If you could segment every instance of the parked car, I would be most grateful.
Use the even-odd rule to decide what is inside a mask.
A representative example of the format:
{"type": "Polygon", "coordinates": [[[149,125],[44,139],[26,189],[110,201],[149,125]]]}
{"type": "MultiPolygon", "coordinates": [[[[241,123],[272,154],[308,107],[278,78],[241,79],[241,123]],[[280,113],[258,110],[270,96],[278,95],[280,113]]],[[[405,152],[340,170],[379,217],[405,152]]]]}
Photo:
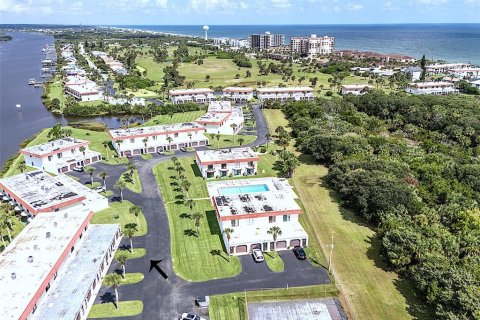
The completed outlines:
{"type": "Polygon", "coordinates": [[[103,186],[99,186],[93,189],[93,190],[99,193],[107,191],[105,190],[107,189],[103,186]]]}
{"type": "Polygon", "coordinates": [[[186,147],[182,147],[181,146],[180,151],[185,152],[187,152],[187,148],[186,147]]]}
{"type": "Polygon", "coordinates": [[[165,152],[160,150],[157,152],[159,155],[165,155],[165,152]]]}
{"type": "Polygon", "coordinates": [[[263,253],[260,249],[253,249],[252,251],[252,255],[255,262],[263,262],[265,259],[263,253]]]}
{"type": "Polygon", "coordinates": [[[183,313],[181,319],[182,320],[207,320],[197,315],[192,314],[188,313],[183,313]]]}
{"type": "Polygon", "coordinates": [[[305,260],[307,258],[306,254],[304,250],[301,246],[295,246],[293,249],[293,251],[295,255],[298,260],[305,260]]]}
{"type": "Polygon", "coordinates": [[[79,172],[83,172],[84,170],[85,169],[81,166],[75,166],[74,168],[73,166],[73,171],[79,172]]]}
{"type": "Polygon", "coordinates": [[[127,159],[131,159],[133,157],[132,154],[128,153],[126,155],[127,159]]]}

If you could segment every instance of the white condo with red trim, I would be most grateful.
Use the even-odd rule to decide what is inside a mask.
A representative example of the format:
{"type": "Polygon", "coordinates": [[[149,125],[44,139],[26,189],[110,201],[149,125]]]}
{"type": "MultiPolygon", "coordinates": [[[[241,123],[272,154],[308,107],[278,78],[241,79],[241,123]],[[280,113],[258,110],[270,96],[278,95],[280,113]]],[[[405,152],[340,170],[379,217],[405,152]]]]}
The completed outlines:
{"type": "Polygon", "coordinates": [[[119,156],[137,155],[142,154],[170,150],[176,150],[182,147],[193,147],[206,146],[208,143],[208,139],[204,134],[205,130],[203,126],[194,122],[187,123],[178,123],[169,125],[165,125],[142,127],[137,127],[126,129],[113,129],[108,132],[112,138],[112,143],[119,156]]]}
{"type": "Polygon", "coordinates": [[[273,87],[271,88],[256,88],[257,94],[257,98],[260,100],[277,100],[284,101],[293,100],[297,101],[302,100],[314,100],[313,89],[309,87],[273,87]]]}
{"type": "Polygon", "coordinates": [[[70,171],[76,166],[85,166],[102,160],[100,152],[90,150],[88,146],[91,142],[84,140],[78,139],[71,137],[67,137],[61,139],[48,142],[43,144],[20,149],[20,153],[24,155],[26,165],[30,166],[56,174],[63,173],[70,171]],[[85,148],[82,153],[80,148],[85,148]]]}
{"type": "Polygon", "coordinates": [[[69,76],[66,81],[64,85],[65,91],[68,94],[72,96],[79,101],[95,101],[103,99],[103,92],[99,90],[97,84],[93,81],[92,81],[85,77],[73,76],[69,76]]]}
{"type": "Polygon", "coordinates": [[[296,201],[298,198],[286,179],[272,178],[254,178],[252,179],[242,179],[208,182],[207,187],[224,239],[225,245],[231,255],[249,254],[255,247],[264,251],[273,250],[286,250],[298,245],[308,246],[308,235],[298,221],[298,216],[303,212],[296,201]],[[275,243],[268,231],[273,225],[280,228],[281,232],[275,243]],[[227,228],[235,230],[230,235],[230,240],[223,231],[227,228]]]}
{"type": "Polygon", "coordinates": [[[366,84],[352,84],[348,85],[342,85],[341,87],[341,91],[342,95],[350,94],[357,95],[362,95],[366,93],[370,90],[373,90],[374,88],[373,86],[366,84]]]}
{"type": "Polygon", "coordinates": [[[421,82],[409,83],[405,90],[405,91],[410,93],[419,95],[426,94],[439,95],[454,94],[458,94],[459,90],[455,87],[454,83],[441,81],[442,82],[421,82]]]}
{"type": "Polygon", "coordinates": [[[116,224],[108,225],[89,225],[93,213],[85,207],[60,213],[56,212],[41,213],[11,242],[0,256],[0,319],[6,320],[29,319],[86,319],[90,308],[101,286],[102,280],[109,267],[121,239],[120,225],[116,224]]]}
{"type": "Polygon", "coordinates": [[[243,127],[244,120],[243,111],[241,106],[232,106],[230,101],[210,101],[207,113],[195,120],[199,124],[203,125],[207,133],[222,134],[232,135],[238,133],[243,127]],[[235,124],[235,127],[231,126],[235,124]]]}
{"type": "Polygon", "coordinates": [[[196,162],[203,177],[208,178],[232,176],[242,176],[253,175],[257,173],[259,157],[251,148],[237,148],[233,149],[224,149],[216,150],[196,151],[196,162]]]}
{"type": "Polygon", "coordinates": [[[227,87],[222,90],[223,94],[223,97],[232,101],[237,102],[245,102],[250,100],[254,98],[253,97],[254,89],[250,87],[227,87]]]}
{"type": "Polygon", "coordinates": [[[193,89],[189,89],[169,90],[169,96],[170,100],[175,104],[188,103],[188,102],[201,103],[206,103],[215,100],[214,91],[208,88],[195,88],[193,89]]]}

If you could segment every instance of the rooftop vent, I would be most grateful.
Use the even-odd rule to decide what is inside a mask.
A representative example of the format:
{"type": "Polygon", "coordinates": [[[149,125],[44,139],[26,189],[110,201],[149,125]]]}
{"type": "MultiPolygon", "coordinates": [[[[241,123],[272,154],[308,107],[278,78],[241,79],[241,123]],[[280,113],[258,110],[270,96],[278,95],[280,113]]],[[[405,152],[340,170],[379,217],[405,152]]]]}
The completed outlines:
{"type": "Polygon", "coordinates": [[[68,213],[66,211],[64,214],[64,218],[68,218],[68,213]]]}
{"type": "Polygon", "coordinates": [[[46,232],[46,237],[48,240],[51,236],[51,232],[46,232]]]}
{"type": "Polygon", "coordinates": [[[39,249],[38,245],[34,245],[34,250],[38,250],[39,249]]]}
{"type": "Polygon", "coordinates": [[[57,227],[58,223],[56,222],[54,222],[54,227],[57,227]]]}
{"type": "Polygon", "coordinates": [[[14,280],[16,279],[16,273],[12,272],[14,273],[11,273],[11,277],[13,281],[14,280]]]}
{"type": "Polygon", "coordinates": [[[33,256],[29,256],[27,260],[30,264],[31,263],[33,262],[33,256]]]}

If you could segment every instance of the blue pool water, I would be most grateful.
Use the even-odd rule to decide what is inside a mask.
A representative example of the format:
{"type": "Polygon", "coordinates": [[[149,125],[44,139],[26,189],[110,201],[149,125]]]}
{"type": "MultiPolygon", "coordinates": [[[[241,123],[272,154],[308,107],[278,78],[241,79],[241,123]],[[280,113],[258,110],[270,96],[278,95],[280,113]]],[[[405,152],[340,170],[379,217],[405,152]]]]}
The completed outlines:
{"type": "Polygon", "coordinates": [[[219,191],[221,195],[226,196],[224,195],[242,194],[260,192],[269,191],[269,187],[265,184],[261,184],[259,185],[238,186],[236,187],[228,187],[220,188],[219,191]]]}

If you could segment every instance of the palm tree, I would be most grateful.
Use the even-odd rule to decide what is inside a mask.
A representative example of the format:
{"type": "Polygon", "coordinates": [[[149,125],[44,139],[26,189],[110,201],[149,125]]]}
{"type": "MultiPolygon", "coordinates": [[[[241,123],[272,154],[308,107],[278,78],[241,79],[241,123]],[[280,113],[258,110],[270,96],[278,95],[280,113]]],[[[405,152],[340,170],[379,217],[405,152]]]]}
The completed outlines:
{"type": "Polygon", "coordinates": [[[273,226],[267,231],[267,235],[268,234],[272,235],[274,244],[274,250],[276,250],[276,243],[278,236],[280,236],[282,233],[281,228],[277,226],[273,226]]]}
{"type": "Polygon", "coordinates": [[[24,172],[26,168],[26,166],[25,161],[23,161],[19,164],[18,169],[22,172],[20,173],[24,173],[24,172]]]}
{"type": "Polygon", "coordinates": [[[134,214],[136,218],[136,222],[137,226],[139,224],[138,217],[142,210],[142,207],[135,205],[134,205],[129,208],[129,213],[134,214]]]}
{"type": "Polygon", "coordinates": [[[58,123],[53,126],[53,127],[48,133],[47,137],[53,139],[51,140],[56,140],[61,139],[64,135],[64,130],[62,129],[62,125],[59,123],[58,123]]]}
{"type": "Polygon", "coordinates": [[[226,228],[223,230],[223,234],[224,233],[226,237],[228,242],[230,242],[231,236],[231,235],[234,231],[234,229],[230,228],[226,228]]]}
{"type": "Polygon", "coordinates": [[[128,171],[129,171],[132,176],[133,174],[133,173],[136,168],[135,164],[131,161],[130,161],[126,163],[126,167],[128,171]]]}
{"type": "Polygon", "coordinates": [[[201,236],[200,235],[199,228],[201,224],[200,225],[201,220],[203,217],[200,213],[196,212],[192,215],[192,219],[194,219],[196,228],[197,237],[201,236]]]}
{"type": "Polygon", "coordinates": [[[123,235],[129,238],[130,242],[130,251],[132,254],[133,250],[133,238],[138,230],[137,224],[135,223],[129,223],[125,225],[122,231],[123,235]]]}
{"type": "Polygon", "coordinates": [[[126,276],[126,263],[128,259],[128,256],[126,254],[122,253],[120,253],[116,258],[117,262],[121,265],[122,269],[122,276],[124,280],[126,276]]]}
{"type": "Polygon", "coordinates": [[[171,159],[174,164],[177,164],[178,162],[178,158],[176,156],[172,156],[171,159]]]}
{"type": "Polygon", "coordinates": [[[146,137],[141,141],[143,142],[145,147],[144,152],[146,155],[147,151],[147,147],[148,137],[146,137]]]}
{"type": "Polygon", "coordinates": [[[238,141],[239,145],[242,146],[245,141],[245,139],[243,138],[239,138],[238,141]]]}
{"type": "Polygon", "coordinates": [[[7,231],[7,234],[10,242],[12,241],[11,230],[12,230],[15,223],[13,210],[9,204],[5,204],[2,209],[3,213],[1,213],[0,220],[1,218],[0,223],[1,227],[7,231]]]}
{"type": "Polygon", "coordinates": [[[93,174],[96,169],[93,167],[89,166],[85,168],[85,170],[90,176],[91,182],[92,187],[93,185],[93,174]]]}
{"type": "Polygon", "coordinates": [[[116,273],[111,273],[107,275],[106,275],[104,279],[103,284],[108,287],[112,287],[115,291],[115,295],[116,303],[115,305],[117,309],[119,308],[119,304],[118,287],[120,284],[122,280],[121,276],[116,273]]]}
{"type": "Polygon", "coordinates": [[[103,141],[102,143],[104,148],[106,152],[107,160],[108,162],[109,156],[109,150],[108,152],[109,141],[103,141]]]}
{"type": "Polygon", "coordinates": [[[120,181],[117,181],[114,187],[118,189],[119,189],[120,192],[121,202],[123,202],[123,189],[125,189],[126,185],[126,183],[122,180],[118,180],[120,181]]]}
{"type": "Polygon", "coordinates": [[[186,194],[187,198],[188,196],[188,192],[191,185],[191,183],[189,181],[185,180],[184,179],[181,183],[181,185],[186,194]]]}
{"type": "Polygon", "coordinates": [[[192,199],[187,199],[186,201],[185,199],[184,205],[190,208],[190,211],[192,211],[195,204],[194,200],[192,199]]]}
{"type": "Polygon", "coordinates": [[[171,143],[173,140],[173,138],[169,136],[167,136],[166,141],[167,139],[168,143],[169,150],[171,150],[171,143]]]}
{"type": "Polygon", "coordinates": [[[82,146],[79,148],[80,153],[81,151],[83,155],[84,164],[85,166],[85,159],[86,161],[85,156],[86,147],[82,146]]]}
{"type": "Polygon", "coordinates": [[[102,179],[105,190],[106,190],[106,179],[108,176],[108,174],[104,171],[101,172],[97,175],[102,179]]]}
{"type": "Polygon", "coordinates": [[[216,134],[217,144],[217,150],[219,150],[219,142],[221,135],[220,134],[216,134]]]}
{"type": "Polygon", "coordinates": [[[267,149],[269,146],[269,140],[271,136],[271,135],[272,134],[269,133],[265,134],[265,136],[267,145],[267,149]]]}
{"type": "Polygon", "coordinates": [[[189,144],[190,148],[192,145],[192,141],[191,143],[192,139],[192,135],[193,136],[191,132],[190,133],[189,131],[188,136],[190,140],[190,146],[189,144]]]}

